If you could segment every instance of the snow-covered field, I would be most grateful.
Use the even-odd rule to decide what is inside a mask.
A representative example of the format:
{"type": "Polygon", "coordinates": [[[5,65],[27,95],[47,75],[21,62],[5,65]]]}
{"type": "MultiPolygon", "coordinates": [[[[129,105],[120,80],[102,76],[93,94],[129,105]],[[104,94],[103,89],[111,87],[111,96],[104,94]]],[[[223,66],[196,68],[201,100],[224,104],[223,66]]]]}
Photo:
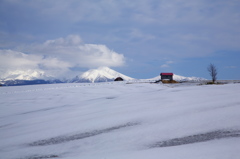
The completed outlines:
{"type": "Polygon", "coordinates": [[[81,83],[22,86],[8,87],[0,87],[0,159],[44,159],[50,158],[73,159],[157,159],[161,158],[166,159],[240,159],[240,84],[212,85],[189,85],[185,84],[171,85],[140,83],[127,84],[123,82],[115,82],[110,83],[88,84],[81,83]]]}

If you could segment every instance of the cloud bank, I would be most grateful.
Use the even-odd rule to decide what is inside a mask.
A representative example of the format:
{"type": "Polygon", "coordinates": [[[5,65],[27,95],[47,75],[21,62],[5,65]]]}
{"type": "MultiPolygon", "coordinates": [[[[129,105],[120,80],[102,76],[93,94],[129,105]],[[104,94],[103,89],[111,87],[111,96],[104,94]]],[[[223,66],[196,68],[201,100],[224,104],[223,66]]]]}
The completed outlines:
{"type": "Polygon", "coordinates": [[[93,68],[102,66],[115,67],[119,67],[124,65],[125,61],[125,56],[109,49],[106,45],[92,44],[87,44],[83,43],[82,39],[77,35],[70,35],[65,38],[60,38],[53,40],[48,40],[41,44],[35,44],[27,45],[19,47],[15,50],[0,50],[0,78],[5,78],[9,76],[9,72],[14,71],[23,71],[36,70],[41,72],[47,76],[54,77],[60,77],[65,75],[71,72],[72,68],[93,68]]]}
{"type": "MultiPolygon", "coordinates": [[[[23,0],[2,0],[0,7],[0,18],[7,19],[0,26],[2,33],[3,40],[0,39],[0,46],[12,45],[10,44],[5,44],[6,38],[11,36],[7,35],[13,32],[24,34],[36,36],[35,38],[43,37],[43,39],[49,39],[48,35],[56,33],[58,37],[65,35],[72,34],[72,30],[86,38],[90,41],[100,41],[115,48],[125,46],[123,47],[132,49],[127,53],[134,56],[135,51],[144,54],[144,58],[149,58],[149,49],[154,56],[160,58],[163,55],[180,58],[193,57],[205,57],[213,54],[219,51],[226,50],[234,51],[240,49],[239,43],[240,37],[239,27],[240,25],[240,16],[239,12],[240,2],[237,0],[215,0],[211,1],[207,0],[199,0],[195,1],[189,0],[140,0],[136,1],[124,0],[119,1],[93,0],[73,0],[43,1],[37,0],[27,2],[23,0]],[[9,10],[17,10],[20,12],[9,12],[9,10]]],[[[8,41],[12,41],[21,38],[14,37],[8,41]]]]}

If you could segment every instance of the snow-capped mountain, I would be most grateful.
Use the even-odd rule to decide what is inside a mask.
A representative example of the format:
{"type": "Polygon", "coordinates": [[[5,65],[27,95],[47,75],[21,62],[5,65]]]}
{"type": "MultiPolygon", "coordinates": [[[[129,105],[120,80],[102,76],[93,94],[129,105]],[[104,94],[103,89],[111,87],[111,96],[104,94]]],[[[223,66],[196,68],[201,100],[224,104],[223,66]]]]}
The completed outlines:
{"type": "Polygon", "coordinates": [[[95,82],[103,82],[112,81],[118,77],[120,77],[124,79],[126,81],[133,80],[133,78],[129,77],[111,69],[107,67],[100,67],[97,69],[92,69],[88,71],[83,73],[83,74],[76,76],[71,82],[75,83],[88,82],[94,83],[95,82]]]}
{"type": "MultiPolygon", "coordinates": [[[[178,81],[183,81],[181,82],[186,81],[196,81],[194,82],[201,81],[206,80],[206,79],[198,77],[186,77],[174,74],[173,76],[173,80],[178,81]]],[[[154,81],[155,80],[156,81],[161,79],[161,76],[160,75],[151,79],[148,80],[153,80],[154,81]]]]}
{"type": "Polygon", "coordinates": [[[53,77],[49,76],[46,75],[45,72],[38,70],[17,70],[13,71],[10,71],[2,77],[2,80],[6,80],[4,81],[11,80],[31,80],[42,79],[46,80],[53,79],[53,77]]]}
{"type": "Polygon", "coordinates": [[[38,70],[16,70],[14,71],[10,71],[3,75],[0,80],[0,84],[3,85],[9,86],[22,85],[43,84],[59,83],[63,83],[63,81],[57,79],[51,76],[46,75],[44,71],[38,70]]]}

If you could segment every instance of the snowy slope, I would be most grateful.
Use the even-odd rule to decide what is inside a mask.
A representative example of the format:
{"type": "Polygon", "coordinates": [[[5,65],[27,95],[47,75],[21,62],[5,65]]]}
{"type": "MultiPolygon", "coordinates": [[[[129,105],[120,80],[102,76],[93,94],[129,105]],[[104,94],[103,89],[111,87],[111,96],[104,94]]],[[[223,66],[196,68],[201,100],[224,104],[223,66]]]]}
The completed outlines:
{"type": "Polygon", "coordinates": [[[239,97],[240,91],[240,84],[234,84],[207,86],[184,86],[178,85],[172,88],[167,85],[142,83],[134,84],[126,84],[123,82],[110,82],[105,83],[92,83],[86,84],[81,83],[41,85],[14,87],[0,87],[0,158],[7,159],[44,159],[48,158],[75,159],[157,159],[161,158],[172,159],[214,159],[238,159],[240,155],[240,149],[239,145],[240,141],[240,101],[239,97]]]}
{"type": "Polygon", "coordinates": [[[74,78],[71,82],[77,83],[86,82],[92,82],[90,83],[99,82],[103,82],[112,81],[118,77],[122,77],[124,80],[129,81],[127,80],[132,80],[133,78],[127,76],[113,70],[107,67],[100,67],[97,69],[92,69],[74,78]]]}

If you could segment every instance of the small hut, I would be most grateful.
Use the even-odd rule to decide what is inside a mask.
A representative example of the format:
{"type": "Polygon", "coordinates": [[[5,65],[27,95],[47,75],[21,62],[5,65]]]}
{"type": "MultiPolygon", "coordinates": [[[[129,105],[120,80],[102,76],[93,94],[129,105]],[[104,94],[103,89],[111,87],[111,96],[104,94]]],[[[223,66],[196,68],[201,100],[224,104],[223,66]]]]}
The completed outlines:
{"type": "Polygon", "coordinates": [[[123,78],[119,77],[118,77],[113,81],[124,81],[123,78]]]}
{"type": "Polygon", "coordinates": [[[161,80],[168,80],[172,81],[173,79],[173,73],[161,73],[160,76],[161,76],[161,80]]]}

